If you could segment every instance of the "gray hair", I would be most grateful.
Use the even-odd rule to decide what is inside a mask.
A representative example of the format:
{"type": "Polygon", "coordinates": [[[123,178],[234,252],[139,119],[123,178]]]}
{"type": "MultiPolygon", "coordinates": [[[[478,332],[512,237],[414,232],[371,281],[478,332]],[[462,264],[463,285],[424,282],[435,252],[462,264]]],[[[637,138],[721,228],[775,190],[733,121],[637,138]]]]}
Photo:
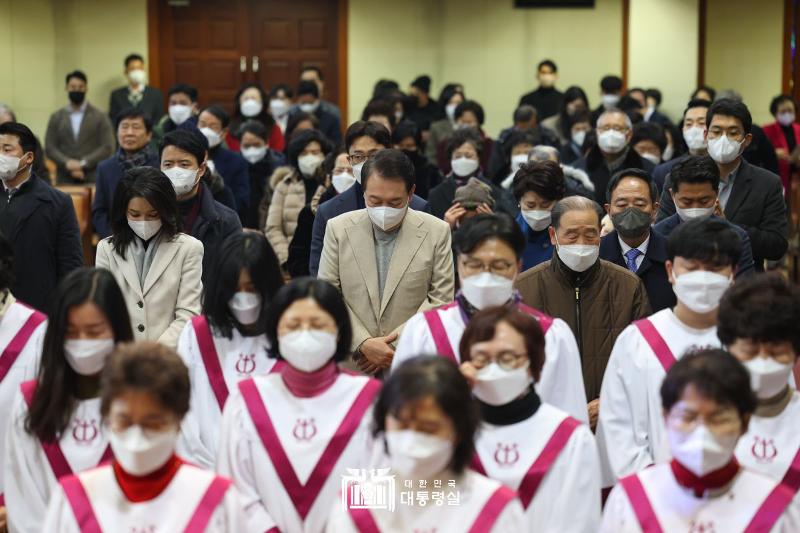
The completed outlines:
{"type": "Polygon", "coordinates": [[[8,114],[12,119],[12,121],[16,121],[16,117],[14,112],[12,108],[7,104],[0,102],[0,115],[8,114]]]}
{"type": "Polygon", "coordinates": [[[597,215],[597,221],[598,229],[604,216],[604,211],[598,203],[588,198],[582,196],[572,195],[564,198],[557,202],[551,212],[551,224],[555,230],[558,230],[560,223],[560,218],[566,213],[572,211],[578,211],[593,210],[597,215]]]}
{"type": "Polygon", "coordinates": [[[733,100],[740,103],[744,101],[740,93],[733,89],[726,89],[718,92],[714,100],[715,102],[724,99],[728,99],[733,100]]]}
{"type": "Polygon", "coordinates": [[[600,122],[605,116],[615,114],[619,114],[623,116],[625,120],[626,125],[629,130],[632,130],[633,126],[632,122],[630,118],[624,111],[617,109],[609,109],[600,114],[595,124],[599,125],[600,122]]]}
{"type": "Polygon", "coordinates": [[[513,114],[513,119],[514,123],[527,122],[533,119],[539,117],[536,108],[530,105],[523,104],[516,109],[513,114]]]}
{"type": "Polygon", "coordinates": [[[553,161],[559,163],[560,161],[560,154],[557,148],[546,145],[537,145],[528,153],[528,161],[553,161]]]}

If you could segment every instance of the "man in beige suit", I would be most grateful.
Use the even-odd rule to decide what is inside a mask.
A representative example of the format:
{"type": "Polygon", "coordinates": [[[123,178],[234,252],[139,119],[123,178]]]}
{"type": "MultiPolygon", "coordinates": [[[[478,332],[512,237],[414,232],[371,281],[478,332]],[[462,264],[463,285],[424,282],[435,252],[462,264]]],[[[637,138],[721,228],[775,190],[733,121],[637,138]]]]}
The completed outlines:
{"type": "Polygon", "coordinates": [[[343,214],[328,221],[319,269],[319,278],[329,281],[341,291],[349,310],[353,328],[353,357],[361,371],[375,373],[391,365],[396,340],[406,321],[416,313],[453,301],[454,274],[450,229],[446,223],[426,213],[409,209],[408,205],[414,192],[415,171],[412,162],[400,150],[382,150],[365,163],[362,172],[362,184],[367,208],[343,214]]]}
{"type": "Polygon", "coordinates": [[[70,101],[69,105],[53,113],[48,122],[45,140],[45,151],[47,156],[57,164],[57,182],[64,184],[74,184],[93,183],[95,179],[95,170],[98,163],[112,155],[115,149],[115,137],[108,117],[86,101],[87,85],[86,75],[80,71],[74,71],[66,75],[66,88],[70,101]]]}

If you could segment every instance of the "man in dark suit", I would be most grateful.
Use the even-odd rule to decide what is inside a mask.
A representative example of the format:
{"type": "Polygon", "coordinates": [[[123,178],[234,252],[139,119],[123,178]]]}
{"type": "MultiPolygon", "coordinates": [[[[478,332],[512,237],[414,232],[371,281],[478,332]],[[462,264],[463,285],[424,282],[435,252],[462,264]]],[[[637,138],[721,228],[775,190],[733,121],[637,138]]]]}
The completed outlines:
{"type": "Polygon", "coordinates": [[[3,196],[0,200],[0,231],[12,244],[14,251],[14,266],[15,282],[11,288],[11,293],[20,300],[46,313],[58,283],[68,272],[83,266],[83,255],[78,224],[70,196],[54,188],[31,171],[36,145],[35,137],[29,128],[22,124],[8,121],[0,126],[0,176],[3,186],[3,196]]]}
{"type": "Polygon", "coordinates": [[[109,221],[109,215],[117,185],[126,171],[136,167],[145,166],[156,168],[159,166],[158,156],[148,148],[152,133],[152,124],[148,117],[140,110],[135,108],[130,108],[123,111],[117,116],[116,127],[119,148],[116,154],[101,162],[97,168],[96,185],[92,209],[92,220],[95,230],[101,239],[109,236],[111,232],[109,221]]]}
{"type": "MultiPolygon", "coordinates": [[[[780,260],[788,248],[787,234],[788,223],[782,185],[779,177],[775,174],[748,162],[742,156],[752,141],[752,118],[745,104],[731,99],[722,99],[715,102],[708,110],[706,119],[708,152],[716,164],[720,180],[718,199],[719,207],[725,218],[745,230],[749,235],[756,271],[764,271],[764,260],[780,260]]],[[[665,186],[662,196],[658,219],[662,221],[677,211],[672,197],[665,186]]],[[[670,184],[675,180],[670,176],[670,184]]]]}
{"type": "Polygon", "coordinates": [[[639,169],[625,169],[616,173],[609,182],[605,209],[616,229],[602,238],[600,246],[600,258],[612,262],[629,270],[641,278],[645,286],[653,312],[672,307],[677,303],[664,264],[668,260],[666,238],[653,231],[651,225],[657,209],[658,191],[649,173],[639,169]]]}
{"type": "Polygon", "coordinates": [[[163,96],[160,90],[146,85],[146,75],[144,59],[140,54],[130,54],[125,59],[125,68],[124,72],[129,82],[127,86],[116,89],[111,93],[109,107],[109,116],[112,122],[115,122],[117,115],[124,110],[134,108],[141,110],[153,124],[164,115],[163,96]]]}
{"type": "Polygon", "coordinates": [[[318,85],[311,81],[301,81],[298,86],[297,95],[297,101],[298,105],[291,112],[296,113],[300,111],[314,115],[318,119],[319,129],[335,145],[342,143],[341,127],[341,121],[337,116],[323,108],[320,104],[321,103],[318,85]]]}
{"type": "MultiPolygon", "coordinates": [[[[348,129],[345,136],[345,144],[356,181],[350,188],[319,206],[313,223],[309,268],[311,277],[317,276],[327,223],[331,219],[341,214],[365,208],[364,190],[361,185],[361,170],[365,162],[378,152],[392,147],[391,136],[388,130],[381,124],[375,122],[359,121],[352,124],[348,129]]],[[[428,211],[428,205],[425,200],[413,194],[409,208],[420,211],[428,211]]]]}

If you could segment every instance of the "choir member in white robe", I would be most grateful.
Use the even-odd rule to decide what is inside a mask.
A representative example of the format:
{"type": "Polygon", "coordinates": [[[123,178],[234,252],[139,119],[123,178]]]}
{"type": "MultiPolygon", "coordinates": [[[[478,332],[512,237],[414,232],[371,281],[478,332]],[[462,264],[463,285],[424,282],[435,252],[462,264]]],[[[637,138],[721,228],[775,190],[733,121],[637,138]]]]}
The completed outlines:
{"type": "Polygon", "coordinates": [[[114,459],[111,463],[62,478],[50,501],[44,521],[43,531],[58,533],[117,531],[160,533],[183,531],[207,531],[236,533],[246,531],[244,508],[230,480],[185,462],[174,454],[181,420],[189,409],[190,383],[187,368],[174,351],[153,341],[122,346],[114,353],[103,372],[100,411],[109,433],[114,459]]]}
{"type": "Polygon", "coordinates": [[[681,225],[668,239],[668,261],[664,264],[677,298],[676,308],[662,310],[649,317],[635,322],[622,331],[614,345],[603,379],[598,424],[596,433],[603,471],[603,487],[613,486],[619,478],[638,472],[655,463],[663,462],[670,457],[666,440],[659,393],[661,383],[670,366],[690,349],[720,346],[716,331],[718,305],[723,293],[731,284],[742,246],[739,239],[725,222],[706,219],[690,221],[681,225]]]}
{"type": "Polygon", "coordinates": [[[133,336],[123,295],[113,276],[107,270],[86,268],[71,272],[60,283],[55,295],[44,341],[37,379],[25,382],[20,386],[11,406],[9,424],[6,434],[3,464],[6,502],[10,532],[41,531],[46,506],[59,478],[94,467],[111,457],[108,435],[101,423],[99,390],[100,374],[116,343],[132,341],[133,336]]]}
{"type": "Polygon", "coordinates": [[[474,452],[474,442],[480,419],[478,408],[471,396],[469,385],[453,362],[437,356],[418,356],[407,361],[393,372],[386,382],[375,405],[373,428],[378,439],[378,450],[385,453],[374,464],[376,469],[343,481],[341,500],[333,504],[325,532],[331,533],[358,532],[364,533],[426,531],[441,533],[461,533],[471,531],[502,533],[530,530],[521,503],[512,489],[469,469],[469,464],[474,452]]]}
{"type": "Polygon", "coordinates": [[[407,359],[420,354],[437,354],[448,358],[459,364],[459,344],[465,328],[476,311],[492,306],[503,305],[515,306],[538,320],[545,334],[545,361],[540,381],[535,386],[542,400],[566,412],[581,422],[588,422],[588,412],[578,347],[572,331],[563,320],[551,317],[522,303],[519,296],[513,289],[513,283],[521,268],[525,239],[515,220],[503,214],[480,215],[466,221],[456,233],[454,239],[461,290],[457,293],[455,301],[439,308],[416,314],[406,323],[398,343],[391,368],[395,369],[407,359]]]}
{"type": "Polygon", "coordinates": [[[685,355],[671,367],[661,386],[662,405],[672,461],[659,464],[621,479],[611,492],[604,510],[600,532],[657,532],[664,531],[713,532],[766,531],[790,533],[800,531],[800,511],[791,491],[777,481],[740,465],[734,457],[734,451],[756,406],[756,398],[750,387],[750,375],[743,365],[728,353],[719,349],[707,349],[685,355]]]}
{"type": "Polygon", "coordinates": [[[537,320],[527,314],[502,306],[478,312],[466,328],[461,345],[461,371],[470,382],[482,414],[483,423],[476,441],[476,454],[473,458],[472,468],[518,492],[528,520],[528,531],[543,533],[553,531],[594,532],[600,519],[600,468],[596,445],[589,427],[559,409],[541,401],[532,383],[540,376],[544,358],[544,336],[537,320]]]}
{"type": "Polygon", "coordinates": [[[241,381],[224,407],[217,470],[233,480],[243,497],[250,529],[256,530],[272,519],[282,533],[317,532],[323,530],[330,508],[337,499],[342,477],[348,470],[367,467],[373,448],[373,441],[368,428],[372,403],[381,383],[366,376],[348,374],[336,366],[348,353],[352,334],[347,308],[339,292],[327,282],[310,278],[301,278],[286,285],[278,292],[269,309],[267,323],[267,336],[285,363],[279,372],[241,381]]]}
{"type": "Polygon", "coordinates": [[[266,309],[284,282],[277,257],[265,237],[258,232],[235,233],[226,239],[211,263],[211,271],[203,288],[203,314],[190,320],[185,327],[178,341],[178,352],[189,369],[192,386],[191,409],[183,421],[178,449],[181,456],[201,466],[213,469],[215,465],[222,411],[228,396],[240,380],[277,370],[277,359],[270,356],[270,345],[265,333],[266,309]]]}

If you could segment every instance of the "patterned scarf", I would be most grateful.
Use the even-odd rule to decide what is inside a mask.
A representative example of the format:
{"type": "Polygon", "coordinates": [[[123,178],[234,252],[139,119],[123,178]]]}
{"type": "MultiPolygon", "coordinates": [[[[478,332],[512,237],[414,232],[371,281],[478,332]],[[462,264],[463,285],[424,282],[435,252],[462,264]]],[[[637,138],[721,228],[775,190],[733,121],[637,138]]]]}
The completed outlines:
{"type": "Polygon", "coordinates": [[[138,167],[146,166],[150,154],[148,148],[146,147],[131,155],[129,155],[121,148],[118,149],[116,156],[118,161],[124,172],[132,169],[138,167]]]}

